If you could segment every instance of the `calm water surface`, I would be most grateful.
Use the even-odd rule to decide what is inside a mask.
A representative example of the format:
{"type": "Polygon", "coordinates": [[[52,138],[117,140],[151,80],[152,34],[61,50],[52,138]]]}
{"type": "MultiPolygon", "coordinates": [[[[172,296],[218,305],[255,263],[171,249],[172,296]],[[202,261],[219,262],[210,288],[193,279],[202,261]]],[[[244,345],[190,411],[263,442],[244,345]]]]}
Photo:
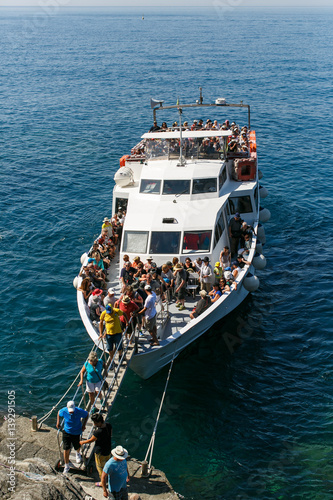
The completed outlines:
{"type": "MultiPolygon", "coordinates": [[[[151,124],[150,98],[165,99],[166,105],[197,100],[199,85],[203,86],[206,102],[222,96],[230,102],[250,102],[264,184],[271,194],[263,203],[273,215],[266,227],[267,242],[264,252],[269,264],[260,274],[261,287],[233,313],[180,356],[174,365],[152,463],[165,471],[174,488],[188,499],[332,499],[333,486],[332,443],[332,381],[333,359],[332,324],[332,194],[330,145],[332,121],[332,10],[248,11],[241,5],[227,12],[211,5],[200,11],[146,10],[144,22],[140,10],[87,10],[61,9],[50,16],[39,10],[0,10],[0,71],[1,205],[0,264],[2,273],[1,302],[1,411],[6,411],[6,390],[16,389],[17,412],[42,415],[57,401],[79,370],[91,345],[79,317],[72,281],[80,266],[80,257],[98,233],[103,217],[110,214],[113,179],[119,157],[128,152],[151,124]],[[225,341],[226,331],[230,338],[241,335],[242,341],[231,348],[225,341]]],[[[113,410],[114,439],[141,460],[145,456],[168,369],[144,382],[130,371],[113,410]]],[[[215,115],[209,118],[241,120],[240,115],[215,115]]],[[[184,113],[184,119],[208,118],[184,113]]],[[[178,118],[171,113],[165,118],[169,123],[178,118]]]]}

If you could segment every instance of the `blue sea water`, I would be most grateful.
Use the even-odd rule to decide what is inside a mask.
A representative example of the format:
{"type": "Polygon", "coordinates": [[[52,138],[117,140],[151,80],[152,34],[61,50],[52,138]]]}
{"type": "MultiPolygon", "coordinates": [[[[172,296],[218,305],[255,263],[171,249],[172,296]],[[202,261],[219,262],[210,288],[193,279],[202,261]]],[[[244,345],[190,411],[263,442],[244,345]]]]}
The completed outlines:
{"type": "MultiPolygon", "coordinates": [[[[264,251],[268,264],[260,274],[261,287],[232,314],[186,351],[175,362],[156,439],[153,464],[164,470],[175,489],[187,499],[332,499],[333,473],[332,379],[333,367],[332,314],[332,168],[331,149],[333,109],[332,80],[333,10],[250,10],[238,2],[215,2],[200,10],[147,9],[143,22],[141,9],[0,9],[0,96],[1,226],[0,232],[1,300],[1,412],[6,412],[7,390],[15,390],[18,413],[43,415],[59,399],[82,365],[91,344],[79,317],[72,281],[80,266],[80,257],[98,233],[104,216],[110,215],[113,179],[119,160],[151,125],[150,97],[164,99],[166,105],[197,100],[200,85],[206,102],[222,96],[229,102],[250,102],[264,184],[270,195],[262,203],[273,215],[266,227],[267,242],[264,251]]],[[[143,460],[148,445],[168,369],[144,382],[131,372],[126,377],[112,415],[115,442],[128,448],[131,454],[143,460]]],[[[211,118],[242,120],[239,114],[215,115],[211,118]]],[[[184,119],[207,117],[184,113],[184,119]]],[[[170,122],[178,118],[170,113],[165,119],[170,122]]]]}

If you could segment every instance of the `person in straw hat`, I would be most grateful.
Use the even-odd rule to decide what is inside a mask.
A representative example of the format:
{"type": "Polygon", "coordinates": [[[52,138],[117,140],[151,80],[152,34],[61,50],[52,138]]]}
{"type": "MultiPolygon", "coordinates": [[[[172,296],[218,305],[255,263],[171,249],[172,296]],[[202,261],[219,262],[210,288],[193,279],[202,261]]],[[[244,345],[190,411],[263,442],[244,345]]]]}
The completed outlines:
{"type": "Polygon", "coordinates": [[[119,445],[111,451],[112,457],[108,460],[103,469],[102,478],[103,496],[112,500],[128,500],[127,486],[127,482],[129,482],[129,473],[126,459],[129,452],[121,446],[119,445]],[[107,477],[108,479],[108,488],[107,485],[107,477]]]}

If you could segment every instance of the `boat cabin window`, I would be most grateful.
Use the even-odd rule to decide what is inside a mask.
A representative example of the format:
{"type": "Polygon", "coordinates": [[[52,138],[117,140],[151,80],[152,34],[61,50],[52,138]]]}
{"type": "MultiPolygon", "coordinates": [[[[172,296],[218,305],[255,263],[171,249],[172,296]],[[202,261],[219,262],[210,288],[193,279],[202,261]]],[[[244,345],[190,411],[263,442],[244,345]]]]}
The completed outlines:
{"type": "Polygon", "coordinates": [[[202,179],[195,179],[193,180],[193,184],[192,193],[195,194],[205,193],[216,192],[217,190],[217,179],[215,178],[204,178],[202,179]]]}
{"type": "Polygon", "coordinates": [[[151,236],[151,240],[149,253],[154,254],[179,254],[180,238],[181,233],[177,231],[171,232],[153,231],[151,236]]]}
{"type": "Polygon", "coordinates": [[[140,188],[140,193],[151,194],[160,194],[161,182],[160,180],[141,179],[141,183],[140,188]]]}
{"type": "Polygon", "coordinates": [[[223,212],[221,212],[221,213],[216,224],[214,236],[214,248],[215,248],[221,237],[225,228],[223,217],[223,212]]]}
{"type": "Polygon", "coordinates": [[[190,180],[164,180],[162,195],[173,195],[190,194],[190,180]]]}
{"type": "Polygon", "coordinates": [[[183,241],[183,248],[182,253],[188,253],[197,251],[204,252],[209,252],[210,250],[211,239],[212,231],[185,231],[183,241]]]}
{"type": "Polygon", "coordinates": [[[126,253],[134,253],[143,254],[147,253],[148,231],[125,231],[123,238],[123,246],[122,251],[126,253]]]}
{"type": "Polygon", "coordinates": [[[250,196],[238,196],[240,197],[235,197],[229,198],[229,202],[230,214],[233,215],[237,212],[242,213],[248,213],[253,212],[253,210],[250,196]]]}
{"type": "Polygon", "coordinates": [[[219,175],[219,189],[220,191],[222,187],[225,182],[226,182],[227,178],[226,167],[225,169],[224,166],[219,175]]]}

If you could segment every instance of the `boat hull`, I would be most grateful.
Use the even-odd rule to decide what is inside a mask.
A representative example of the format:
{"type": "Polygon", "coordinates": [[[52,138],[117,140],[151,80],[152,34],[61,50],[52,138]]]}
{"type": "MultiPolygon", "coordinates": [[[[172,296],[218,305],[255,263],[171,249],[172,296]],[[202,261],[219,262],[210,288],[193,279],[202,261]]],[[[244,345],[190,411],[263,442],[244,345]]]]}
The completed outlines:
{"type": "Polygon", "coordinates": [[[133,356],[130,368],[142,378],[146,380],[170,363],[174,356],[176,356],[188,346],[202,335],[216,323],[225,317],[237,307],[239,306],[249,293],[242,285],[237,290],[230,293],[226,299],[213,305],[204,313],[196,319],[191,321],[184,329],[179,332],[179,335],[175,335],[168,338],[158,347],[153,348],[146,352],[140,353],[133,356]]]}

